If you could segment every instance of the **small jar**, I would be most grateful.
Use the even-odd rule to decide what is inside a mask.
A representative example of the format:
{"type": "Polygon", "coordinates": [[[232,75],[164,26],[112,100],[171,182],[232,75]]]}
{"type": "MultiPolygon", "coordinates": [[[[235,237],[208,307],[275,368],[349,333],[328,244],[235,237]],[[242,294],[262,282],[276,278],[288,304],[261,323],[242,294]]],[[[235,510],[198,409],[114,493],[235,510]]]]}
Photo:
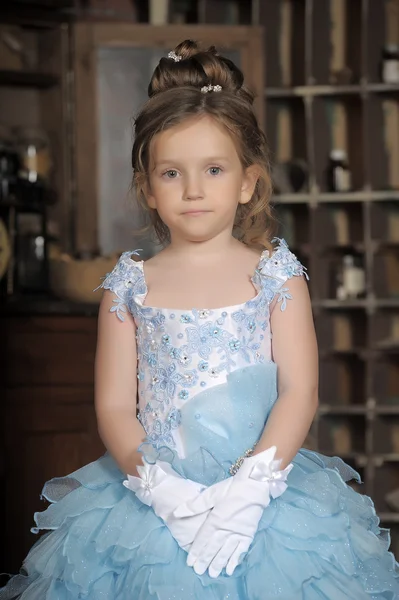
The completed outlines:
{"type": "Polygon", "coordinates": [[[327,174],[327,178],[328,190],[331,192],[343,193],[351,191],[351,173],[348,165],[347,156],[344,150],[336,149],[331,151],[329,164],[327,174]]]}
{"type": "Polygon", "coordinates": [[[21,167],[19,173],[20,177],[32,183],[39,181],[47,182],[50,176],[52,165],[49,140],[46,133],[42,129],[28,128],[22,128],[17,130],[16,135],[16,146],[19,152],[21,163],[21,167]]]}
{"type": "Polygon", "coordinates": [[[390,84],[399,84],[399,46],[395,44],[389,44],[384,47],[382,55],[381,74],[381,78],[383,83],[390,84]]]}

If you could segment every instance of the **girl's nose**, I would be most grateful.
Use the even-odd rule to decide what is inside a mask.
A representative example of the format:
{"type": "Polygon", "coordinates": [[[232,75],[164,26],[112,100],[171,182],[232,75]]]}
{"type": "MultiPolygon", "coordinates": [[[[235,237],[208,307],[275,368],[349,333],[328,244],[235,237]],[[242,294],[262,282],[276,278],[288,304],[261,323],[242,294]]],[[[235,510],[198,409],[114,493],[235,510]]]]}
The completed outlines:
{"type": "Polygon", "coordinates": [[[194,200],[203,198],[203,188],[200,177],[196,176],[191,176],[186,178],[185,183],[184,196],[182,197],[186,200],[194,200]]]}

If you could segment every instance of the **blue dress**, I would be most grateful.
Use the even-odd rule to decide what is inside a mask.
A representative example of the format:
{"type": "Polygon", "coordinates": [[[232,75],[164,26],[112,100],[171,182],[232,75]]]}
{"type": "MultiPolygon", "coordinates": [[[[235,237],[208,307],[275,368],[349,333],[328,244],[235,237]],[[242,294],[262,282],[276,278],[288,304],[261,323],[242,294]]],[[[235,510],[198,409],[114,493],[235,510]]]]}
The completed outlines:
{"type": "MultiPolygon", "coordinates": [[[[330,458],[302,448],[293,460],[294,467],[288,477],[288,489],[265,510],[252,546],[231,578],[224,573],[217,579],[198,575],[186,563],[187,554],[179,547],[163,522],[129,490],[122,485],[125,477],[109,454],[67,476],[53,479],[45,484],[43,494],[50,504],[44,512],[36,513],[34,532],[48,530],[31,549],[21,570],[0,593],[0,600],[19,598],[23,600],[324,600],[399,599],[399,566],[390,550],[390,532],[381,528],[371,499],[354,491],[346,482],[360,476],[338,457],[330,458]]],[[[229,466],[258,440],[277,397],[276,366],[271,357],[270,304],[276,299],[275,310],[284,310],[287,302],[294,302],[284,284],[291,277],[305,275],[305,270],[281,239],[274,253],[263,252],[252,279],[257,295],[246,303],[213,310],[173,310],[146,306],[144,302],[147,291],[142,262],[132,259],[133,252],[125,252],[101,286],[115,293],[113,310],[121,321],[128,311],[133,315],[137,328],[139,417],[147,435],[143,450],[150,461],[159,457],[170,462],[179,474],[207,485],[228,477],[229,466]]]]}

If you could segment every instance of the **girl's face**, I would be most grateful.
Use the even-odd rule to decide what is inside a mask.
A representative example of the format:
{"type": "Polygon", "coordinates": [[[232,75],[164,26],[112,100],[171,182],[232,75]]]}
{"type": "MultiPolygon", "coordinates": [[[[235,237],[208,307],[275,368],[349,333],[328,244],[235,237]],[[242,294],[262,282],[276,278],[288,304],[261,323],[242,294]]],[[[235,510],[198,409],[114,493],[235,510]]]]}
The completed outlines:
{"type": "Polygon", "coordinates": [[[253,194],[257,178],[255,167],[250,167],[244,171],[232,139],[225,129],[209,116],[203,116],[199,118],[190,119],[155,136],[151,146],[149,186],[147,197],[148,206],[156,210],[170,231],[172,241],[206,241],[224,233],[231,235],[238,203],[248,203],[253,194]]]}

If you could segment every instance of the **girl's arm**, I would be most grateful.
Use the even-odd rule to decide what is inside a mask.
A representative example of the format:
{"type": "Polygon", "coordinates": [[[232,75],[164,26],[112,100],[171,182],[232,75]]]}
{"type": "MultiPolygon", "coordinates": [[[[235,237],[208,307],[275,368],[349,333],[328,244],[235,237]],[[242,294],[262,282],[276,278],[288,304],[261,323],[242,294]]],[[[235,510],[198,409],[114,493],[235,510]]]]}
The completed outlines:
{"type": "Polygon", "coordinates": [[[114,312],[110,312],[115,297],[112,292],[106,290],[103,295],[99,312],[97,345],[95,363],[95,404],[99,434],[105,446],[120,468],[126,474],[137,475],[136,466],[142,464],[141,455],[137,450],[138,446],[144,441],[145,435],[144,429],[136,417],[137,391],[137,366],[136,327],[132,315],[127,311],[122,322],[114,312]]]}
{"type": "Polygon", "coordinates": [[[309,430],[318,406],[318,355],[317,344],[308,289],[305,279],[301,277],[291,277],[284,285],[293,299],[287,299],[285,311],[282,311],[278,302],[274,303],[271,314],[272,349],[273,359],[278,367],[278,389],[279,397],[272,410],[261,438],[253,454],[257,454],[273,446],[277,447],[276,458],[282,459],[281,468],[285,468],[289,464],[303,444],[309,430]]]}

